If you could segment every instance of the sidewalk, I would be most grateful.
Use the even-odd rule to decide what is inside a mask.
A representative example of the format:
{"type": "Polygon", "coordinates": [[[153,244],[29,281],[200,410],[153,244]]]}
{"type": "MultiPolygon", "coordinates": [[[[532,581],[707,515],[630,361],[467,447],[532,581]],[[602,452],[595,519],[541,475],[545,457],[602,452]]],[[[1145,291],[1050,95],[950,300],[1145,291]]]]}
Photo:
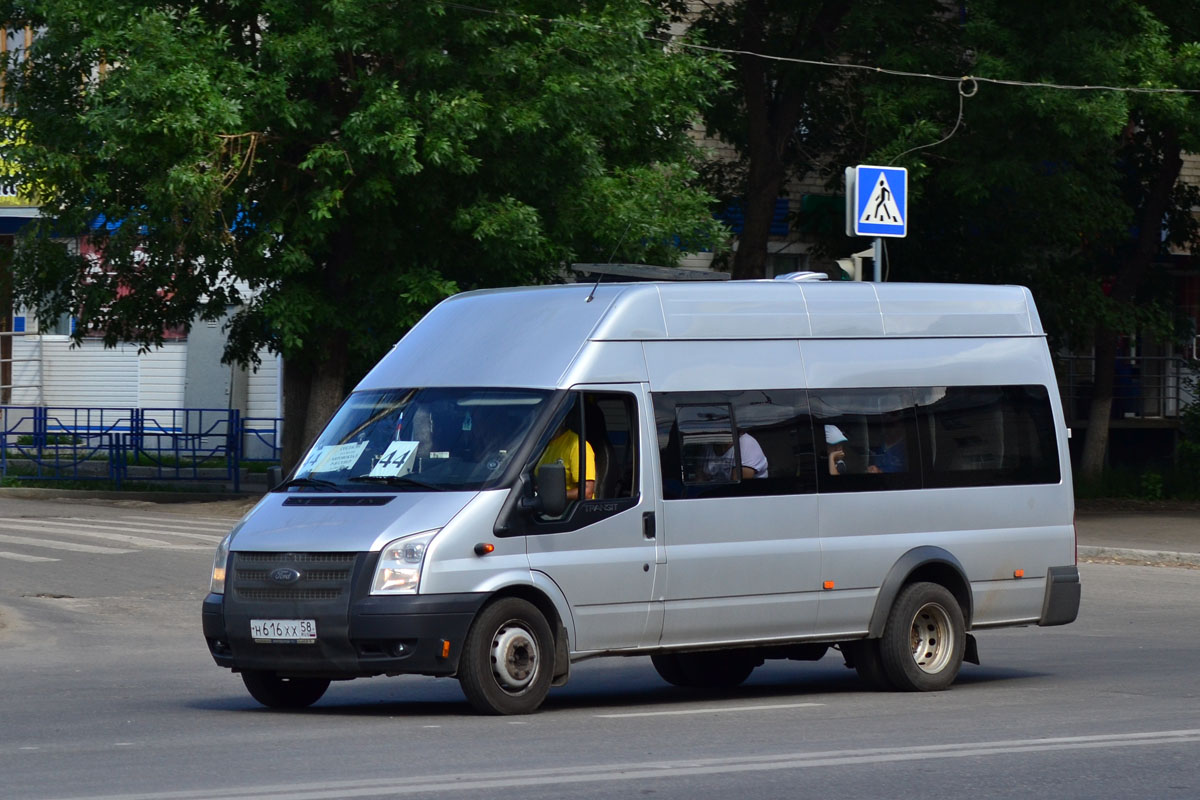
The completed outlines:
{"type": "Polygon", "coordinates": [[[1200,567],[1200,503],[1146,503],[1115,501],[1086,501],[1080,503],[1076,513],[1076,525],[1079,559],[1091,559],[1173,564],[1200,567]]]}

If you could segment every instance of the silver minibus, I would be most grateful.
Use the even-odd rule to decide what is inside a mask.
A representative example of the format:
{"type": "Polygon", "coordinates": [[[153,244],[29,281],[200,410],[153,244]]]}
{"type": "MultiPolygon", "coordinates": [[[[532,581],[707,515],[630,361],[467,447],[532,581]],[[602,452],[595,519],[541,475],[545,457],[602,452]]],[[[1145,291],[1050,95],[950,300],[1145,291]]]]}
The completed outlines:
{"type": "Polygon", "coordinates": [[[1080,600],[1067,434],[1046,337],[1028,289],[1008,286],[781,281],[582,284],[468,292],[443,301],[412,329],[355,388],[287,481],[266,494],[219,546],[201,618],[214,662],[239,673],[251,696],[269,707],[304,707],[321,698],[332,680],[406,674],[456,677],[474,708],[496,714],[533,713],[578,660],[601,656],[649,656],[662,679],[679,686],[729,689],[768,659],[817,660],[834,650],[873,688],[907,691],[943,690],[954,681],[964,660],[979,663],[975,635],[992,627],[1061,625],[1075,620],[1080,600]]]}

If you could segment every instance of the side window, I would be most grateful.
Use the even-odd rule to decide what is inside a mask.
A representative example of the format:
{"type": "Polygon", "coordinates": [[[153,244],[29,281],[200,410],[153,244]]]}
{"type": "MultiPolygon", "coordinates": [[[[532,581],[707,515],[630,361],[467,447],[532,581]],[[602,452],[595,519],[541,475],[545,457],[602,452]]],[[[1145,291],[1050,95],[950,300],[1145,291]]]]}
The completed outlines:
{"type": "Polygon", "coordinates": [[[568,510],[560,517],[542,517],[543,521],[562,521],[572,516],[579,501],[604,500],[636,497],[638,490],[636,400],[631,394],[598,393],[572,393],[567,409],[558,418],[535,463],[535,473],[544,464],[561,463],[565,469],[568,510]]]}
{"type": "Polygon", "coordinates": [[[816,437],[821,446],[818,471],[820,492],[912,489],[921,487],[920,445],[913,408],[914,399],[912,390],[904,388],[824,390],[810,392],[816,437]]]}
{"type": "Polygon", "coordinates": [[[671,499],[811,493],[815,491],[814,456],[807,401],[804,391],[783,389],[730,392],[686,392],[654,394],[654,403],[664,498],[671,499]]]}
{"type": "Polygon", "coordinates": [[[1043,386],[979,386],[975,387],[939,387],[917,390],[918,417],[925,454],[926,487],[940,487],[1057,483],[1060,477],[1056,439],[1048,393],[1043,386]]]}
{"type": "Polygon", "coordinates": [[[586,393],[584,398],[585,417],[584,422],[585,438],[594,453],[596,471],[594,495],[596,499],[630,498],[637,495],[639,483],[637,471],[638,457],[638,428],[636,422],[636,401],[632,395],[615,393],[586,393]]]}

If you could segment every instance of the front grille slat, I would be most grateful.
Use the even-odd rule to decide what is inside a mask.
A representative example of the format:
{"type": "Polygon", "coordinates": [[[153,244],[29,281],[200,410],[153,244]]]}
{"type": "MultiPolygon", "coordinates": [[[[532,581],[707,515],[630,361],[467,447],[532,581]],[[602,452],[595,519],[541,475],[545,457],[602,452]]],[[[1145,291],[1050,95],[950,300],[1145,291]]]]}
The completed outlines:
{"type": "Polygon", "coordinates": [[[231,572],[233,592],[238,599],[249,601],[272,602],[288,602],[302,600],[328,601],[337,600],[349,591],[357,553],[286,553],[234,552],[231,572]],[[292,569],[299,573],[299,578],[289,584],[271,580],[272,573],[281,568],[292,569]]]}
{"type": "Polygon", "coordinates": [[[243,589],[238,590],[239,598],[249,600],[272,601],[320,600],[332,600],[341,597],[342,589],[243,589]]]}

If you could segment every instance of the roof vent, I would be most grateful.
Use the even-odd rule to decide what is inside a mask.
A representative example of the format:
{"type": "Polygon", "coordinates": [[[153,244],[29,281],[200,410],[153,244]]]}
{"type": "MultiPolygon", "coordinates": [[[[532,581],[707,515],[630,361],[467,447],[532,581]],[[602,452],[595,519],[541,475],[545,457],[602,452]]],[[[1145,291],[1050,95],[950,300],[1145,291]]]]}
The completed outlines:
{"type": "Polygon", "coordinates": [[[775,276],[774,280],[779,281],[825,281],[830,279],[826,273],[813,271],[798,271],[775,276]]]}

